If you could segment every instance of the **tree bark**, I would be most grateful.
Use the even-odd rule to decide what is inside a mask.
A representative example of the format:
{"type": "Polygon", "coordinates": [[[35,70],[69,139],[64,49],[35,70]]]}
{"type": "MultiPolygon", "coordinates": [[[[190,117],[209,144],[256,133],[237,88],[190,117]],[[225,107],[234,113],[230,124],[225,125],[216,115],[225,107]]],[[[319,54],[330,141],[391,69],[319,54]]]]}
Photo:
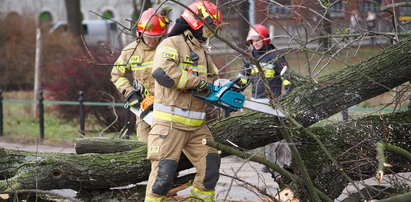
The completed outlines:
{"type": "Polygon", "coordinates": [[[97,153],[104,154],[109,153],[122,152],[129,151],[142,145],[142,143],[138,141],[135,141],[115,138],[102,138],[98,137],[100,138],[77,138],[76,141],[75,148],[76,154],[97,153]]]}
{"type": "MultiPolygon", "coordinates": [[[[0,175],[4,180],[0,181],[0,191],[9,191],[34,188],[47,189],[70,188],[76,190],[86,190],[107,189],[111,187],[126,185],[146,180],[150,169],[150,164],[146,159],[146,147],[144,143],[136,148],[127,152],[108,154],[86,154],[82,155],[66,154],[39,154],[0,149],[0,175]]],[[[354,66],[348,67],[341,71],[320,78],[317,83],[307,83],[296,88],[289,96],[280,101],[298,122],[307,126],[360,102],[388,91],[390,89],[410,80],[411,76],[410,68],[411,64],[411,38],[408,39],[386,49],[375,56],[354,66]]],[[[373,174],[375,160],[373,142],[382,140],[410,151],[411,139],[410,112],[389,115],[385,118],[371,117],[344,127],[335,125],[310,129],[317,135],[350,175],[356,179],[373,174]],[[364,156],[372,158],[367,161],[362,160],[364,156]]],[[[276,129],[276,118],[259,113],[250,113],[239,116],[231,117],[210,125],[216,141],[227,144],[227,139],[243,148],[252,149],[283,139],[276,129]]],[[[303,159],[316,186],[321,190],[335,197],[347,183],[328,161],[324,154],[313,140],[303,135],[297,135],[293,138],[299,143],[298,148],[303,155],[303,159]]],[[[400,157],[396,162],[406,166],[394,167],[393,171],[402,171],[409,170],[409,162],[400,157]]]]}
{"type": "MultiPolygon", "coordinates": [[[[0,191],[10,191],[35,188],[36,180],[40,189],[70,188],[76,190],[91,190],[106,189],[117,186],[123,186],[147,180],[150,168],[150,164],[146,157],[146,146],[145,143],[135,144],[136,148],[130,151],[110,154],[85,154],[81,155],[69,154],[35,153],[0,149],[0,176],[4,176],[7,180],[0,181],[0,191]]],[[[411,123],[411,111],[380,116],[374,116],[346,124],[333,124],[322,127],[314,127],[309,130],[318,135],[328,149],[353,179],[357,180],[373,176],[379,164],[375,158],[376,154],[374,143],[383,140],[391,144],[401,147],[406,150],[411,151],[411,123]]],[[[347,183],[347,182],[335,168],[319,147],[313,140],[301,133],[293,137],[297,143],[303,159],[314,182],[316,187],[333,197],[338,196],[347,183]]],[[[394,166],[389,172],[402,172],[411,170],[410,162],[404,157],[397,155],[387,155],[387,161],[394,166]]],[[[251,134],[243,134],[239,135],[254,136],[251,134]]],[[[264,127],[263,123],[259,126],[264,127]]]]}

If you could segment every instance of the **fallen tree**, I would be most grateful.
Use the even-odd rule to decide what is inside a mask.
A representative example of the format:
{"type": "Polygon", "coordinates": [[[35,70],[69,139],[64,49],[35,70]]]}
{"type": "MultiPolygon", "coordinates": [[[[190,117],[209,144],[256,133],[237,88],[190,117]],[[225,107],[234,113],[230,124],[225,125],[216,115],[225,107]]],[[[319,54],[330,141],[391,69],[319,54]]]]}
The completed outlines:
{"type": "MultiPolygon", "coordinates": [[[[9,191],[34,188],[43,189],[69,188],[81,191],[88,190],[107,189],[111,187],[125,185],[146,180],[149,172],[149,163],[145,158],[146,145],[142,144],[132,151],[109,154],[52,154],[32,153],[0,149],[0,175],[3,179],[0,183],[0,191],[9,191]]],[[[298,87],[287,97],[281,101],[282,106],[303,126],[309,126],[342,110],[385,92],[410,80],[411,76],[411,58],[409,57],[411,48],[411,37],[382,51],[375,56],[360,63],[319,79],[315,82],[308,82],[298,87]]],[[[361,140],[374,138],[379,140],[383,139],[396,146],[411,145],[409,136],[410,132],[409,112],[397,114],[402,118],[397,119],[373,117],[367,122],[356,122],[354,126],[342,126],[332,129],[313,128],[312,131],[326,143],[331,141],[327,147],[337,158],[347,170],[355,170],[360,167],[373,165],[373,161],[367,161],[370,165],[353,166],[347,159],[354,160],[359,151],[345,147],[345,143],[349,146],[350,138],[356,143],[361,140]],[[346,134],[354,134],[362,123],[364,135],[361,139],[346,134]],[[383,119],[385,124],[378,124],[383,128],[373,127],[383,119]],[[404,130],[384,130],[399,127],[404,130]],[[383,130],[383,136],[376,135],[383,130]]],[[[228,139],[243,148],[252,149],[283,139],[277,129],[276,118],[258,113],[251,113],[240,116],[231,117],[210,125],[217,142],[226,143],[228,139]]],[[[297,135],[293,138],[302,144],[298,145],[311,176],[316,185],[326,193],[334,197],[340,193],[346,182],[332,172],[333,166],[328,164],[321,168],[318,161],[326,163],[328,159],[323,156],[321,150],[316,150],[314,141],[302,135],[297,135]],[[322,171],[328,167],[331,169],[329,173],[322,171]]],[[[374,150],[367,146],[363,154],[372,158],[372,154],[374,150]]],[[[392,168],[396,172],[409,170],[409,166],[400,168],[392,168]]],[[[375,171],[367,168],[367,172],[358,172],[361,176],[375,171]]],[[[398,162],[407,165],[405,161],[399,159],[398,162]]],[[[349,174],[356,179],[354,172],[349,174]]],[[[362,141],[371,144],[374,141],[362,141]]],[[[392,117],[398,116],[394,113],[392,117]]]]}

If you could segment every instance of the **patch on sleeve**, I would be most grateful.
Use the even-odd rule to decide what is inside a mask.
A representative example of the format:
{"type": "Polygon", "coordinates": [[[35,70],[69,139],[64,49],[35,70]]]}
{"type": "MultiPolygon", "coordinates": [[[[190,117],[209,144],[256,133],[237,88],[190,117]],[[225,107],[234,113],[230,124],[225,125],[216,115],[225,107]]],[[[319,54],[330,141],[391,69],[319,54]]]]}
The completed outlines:
{"type": "Polygon", "coordinates": [[[156,154],[159,153],[159,149],[160,151],[159,146],[150,146],[148,149],[148,153],[152,154],[156,154]]]}

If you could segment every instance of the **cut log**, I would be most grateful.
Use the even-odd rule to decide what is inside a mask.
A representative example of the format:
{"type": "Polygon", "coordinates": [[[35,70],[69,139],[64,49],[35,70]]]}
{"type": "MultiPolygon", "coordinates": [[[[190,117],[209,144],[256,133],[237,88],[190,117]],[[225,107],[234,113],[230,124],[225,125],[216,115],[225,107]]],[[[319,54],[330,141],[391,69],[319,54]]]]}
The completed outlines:
{"type": "Polygon", "coordinates": [[[98,137],[94,138],[78,138],[76,139],[75,148],[76,154],[95,153],[100,153],[102,154],[120,152],[129,151],[142,145],[141,142],[137,141],[125,140],[126,139],[113,138],[98,137]]]}

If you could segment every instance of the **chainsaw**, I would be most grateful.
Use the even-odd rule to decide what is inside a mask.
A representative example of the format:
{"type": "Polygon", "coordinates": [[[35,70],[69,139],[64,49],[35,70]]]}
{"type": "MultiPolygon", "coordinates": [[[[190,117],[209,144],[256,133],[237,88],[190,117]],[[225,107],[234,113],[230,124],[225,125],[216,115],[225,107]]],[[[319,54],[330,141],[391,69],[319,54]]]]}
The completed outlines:
{"type": "MultiPolygon", "coordinates": [[[[264,103],[259,102],[245,99],[245,95],[241,92],[250,84],[249,82],[241,88],[236,84],[241,78],[239,77],[232,81],[225,79],[219,79],[214,82],[214,84],[209,84],[210,93],[206,96],[199,95],[193,92],[193,96],[203,100],[221,108],[232,111],[238,111],[244,108],[276,116],[282,118],[287,117],[280,110],[274,109],[269,105],[264,103]]],[[[130,107],[131,111],[150,125],[152,125],[152,110],[148,109],[144,110],[140,108],[130,107]]],[[[133,84],[134,90],[140,90],[139,86],[134,82],[133,84]]]]}
{"type": "MultiPolygon", "coordinates": [[[[153,105],[150,105],[147,109],[143,109],[140,107],[130,107],[130,111],[132,112],[138,117],[144,120],[147,124],[152,125],[152,115],[153,105]]],[[[133,83],[133,90],[138,92],[142,93],[142,87],[139,85],[137,80],[134,80],[133,83]]],[[[125,108],[128,108],[129,104],[127,102],[125,105],[125,108]]]]}
{"type": "Polygon", "coordinates": [[[242,93],[248,86],[251,83],[249,82],[241,88],[236,84],[241,78],[239,77],[232,81],[225,79],[219,79],[214,82],[214,84],[209,84],[210,93],[206,97],[193,93],[194,96],[204,100],[214,105],[228,110],[235,111],[242,110],[240,109],[244,108],[272,115],[283,118],[287,117],[280,110],[274,109],[269,105],[264,103],[259,102],[245,99],[245,95],[242,93]]]}

